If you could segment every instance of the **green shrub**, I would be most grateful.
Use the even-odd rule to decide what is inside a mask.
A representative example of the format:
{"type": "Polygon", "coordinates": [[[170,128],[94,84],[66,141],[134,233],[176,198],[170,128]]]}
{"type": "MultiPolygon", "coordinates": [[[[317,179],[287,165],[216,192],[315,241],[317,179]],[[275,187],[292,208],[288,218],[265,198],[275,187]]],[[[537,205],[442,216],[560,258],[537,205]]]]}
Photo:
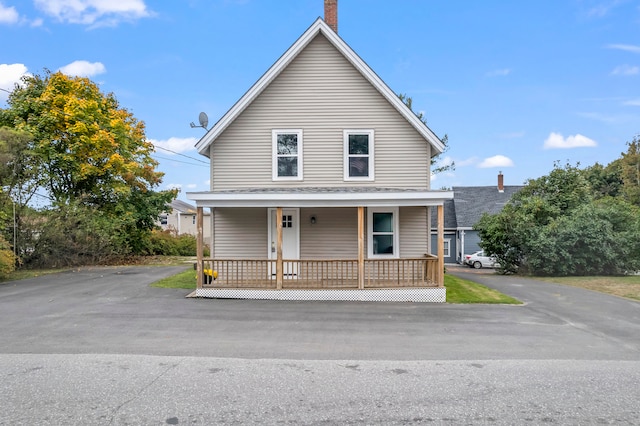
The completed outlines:
{"type": "MultiPolygon", "coordinates": [[[[150,233],[146,253],[144,254],[151,255],[180,256],[196,256],[197,242],[195,236],[188,234],[176,235],[168,230],[165,231],[155,230],[150,233]]],[[[209,256],[209,250],[205,246],[204,255],[209,256]]]]}

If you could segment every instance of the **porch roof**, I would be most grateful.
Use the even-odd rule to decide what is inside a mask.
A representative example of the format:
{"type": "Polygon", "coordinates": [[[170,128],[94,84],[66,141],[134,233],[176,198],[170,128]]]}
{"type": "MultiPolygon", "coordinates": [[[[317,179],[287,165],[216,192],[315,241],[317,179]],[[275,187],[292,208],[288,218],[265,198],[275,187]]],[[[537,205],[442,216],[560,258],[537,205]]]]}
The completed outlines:
{"type": "Polygon", "coordinates": [[[443,205],[445,200],[453,199],[453,191],[433,191],[421,189],[399,188],[353,187],[309,187],[307,188],[264,188],[199,192],[190,192],[186,194],[188,199],[195,201],[198,207],[345,207],[349,207],[430,206],[443,205]]]}

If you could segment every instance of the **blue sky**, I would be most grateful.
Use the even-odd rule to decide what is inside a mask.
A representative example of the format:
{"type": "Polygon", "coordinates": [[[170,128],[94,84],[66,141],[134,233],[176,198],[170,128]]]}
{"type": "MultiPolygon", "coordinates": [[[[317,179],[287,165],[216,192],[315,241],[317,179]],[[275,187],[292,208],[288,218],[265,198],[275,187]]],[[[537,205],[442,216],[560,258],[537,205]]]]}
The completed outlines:
{"type": "MultiPolygon", "coordinates": [[[[338,0],[339,34],[395,92],[412,96],[414,109],[425,112],[430,128],[440,136],[448,135],[450,148],[441,161],[456,161],[456,171],[436,176],[432,187],[494,185],[499,171],[505,173],[505,184],[516,185],[548,173],[557,161],[587,166],[598,162],[604,165],[619,157],[634,136],[640,134],[640,0],[544,0],[530,1],[466,0],[338,0]]],[[[163,186],[181,187],[181,192],[208,190],[208,162],[192,148],[205,131],[188,126],[204,111],[213,125],[323,12],[323,0],[182,0],[160,1],[138,0],[0,0],[0,88],[10,90],[23,73],[42,73],[43,69],[87,76],[99,84],[103,92],[113,92],[123,106],[146,124],[147,136],[158,148],[155,157],[165,175],[163,186]]],[[[0,90],[0,106],[6,106],[6,92],[0,90]]]]}

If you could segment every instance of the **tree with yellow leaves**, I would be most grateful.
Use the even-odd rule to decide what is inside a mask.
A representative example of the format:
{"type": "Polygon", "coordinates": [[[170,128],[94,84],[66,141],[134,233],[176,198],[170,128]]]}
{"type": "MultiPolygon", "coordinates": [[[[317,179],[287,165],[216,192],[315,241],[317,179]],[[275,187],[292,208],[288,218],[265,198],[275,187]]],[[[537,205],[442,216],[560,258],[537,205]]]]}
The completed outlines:
{"type": "Polygon", "coordinates": [[[114,95],[101,93],[97,85],[87,78],[67,76],[59,72],[47,73],[44,77],[36,75],[23,78],[23,85],[15,88],[8,100],[9,108],[2,113],[0,124],[32,134],[33,140],[31,150],[38,158],[42,174],[41,183],[55,202],[62,203],[80,199],[85,203],[101,206],[115,201],[134,190],[146,190],[157,186],[161,181],[162,174],[156,171],[157,162],[150,156],[155,147],[146,140],[144,123],[136,119],[129,111],[120,107],[114,95]]]}
{"type": "Polygon", "coordinates": [[[36,247],[27,254],[41,264],[47,259],[63,264],[79,264],[89,257],[91,263],[104,255],[146,254],[149,236],[158,216],[176,196],[176,191],[155,191],[164,175],[156,170],[157,163],[151,156],[155,147],[146,139],[144,123],[120,106],[114,94],[103,94],[97,85],[88,78],[66,76],[59,72],[53,73],[47,72],[43,75],[24,76],[21,85],[16,85],[8,99],[8,108],[0,110],[0,127],[7,127],[27,138],[20,155],[12,155],[14,168],[19,160],[27,165],[36,181],[28,181],[47,193],[52,202],[38,218],[29,221],[36,226],[37,244],[24,243],[25,247],[36,247]]]}

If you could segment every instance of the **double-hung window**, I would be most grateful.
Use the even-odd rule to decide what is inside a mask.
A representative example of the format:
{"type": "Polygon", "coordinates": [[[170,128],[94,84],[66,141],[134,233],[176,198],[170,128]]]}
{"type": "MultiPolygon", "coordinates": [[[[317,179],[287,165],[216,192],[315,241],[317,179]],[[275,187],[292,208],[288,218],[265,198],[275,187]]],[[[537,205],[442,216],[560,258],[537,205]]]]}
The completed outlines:
{"type": "Polygon", "coordinates": [[[303,163],[302,152],[303,134],[301,129],[275,129],[272,131],[273,153],[273,162],[272,166],[273,176],[273,180],[303,180],[303,163]]]}
{"type": "Polygon", "coordinates": [[[368,208],[368,258],[384,257],[399,258],[399,253],[398,239],[399,235],[399,225],[398,208],[368,208]]]}
{"type": "Polygon", "coordinates": [[[374,130],[371,129],[367,130],[344,130],[344,181],[356,181],[360,180],[369,181],[374,181],[374,130]]]}

